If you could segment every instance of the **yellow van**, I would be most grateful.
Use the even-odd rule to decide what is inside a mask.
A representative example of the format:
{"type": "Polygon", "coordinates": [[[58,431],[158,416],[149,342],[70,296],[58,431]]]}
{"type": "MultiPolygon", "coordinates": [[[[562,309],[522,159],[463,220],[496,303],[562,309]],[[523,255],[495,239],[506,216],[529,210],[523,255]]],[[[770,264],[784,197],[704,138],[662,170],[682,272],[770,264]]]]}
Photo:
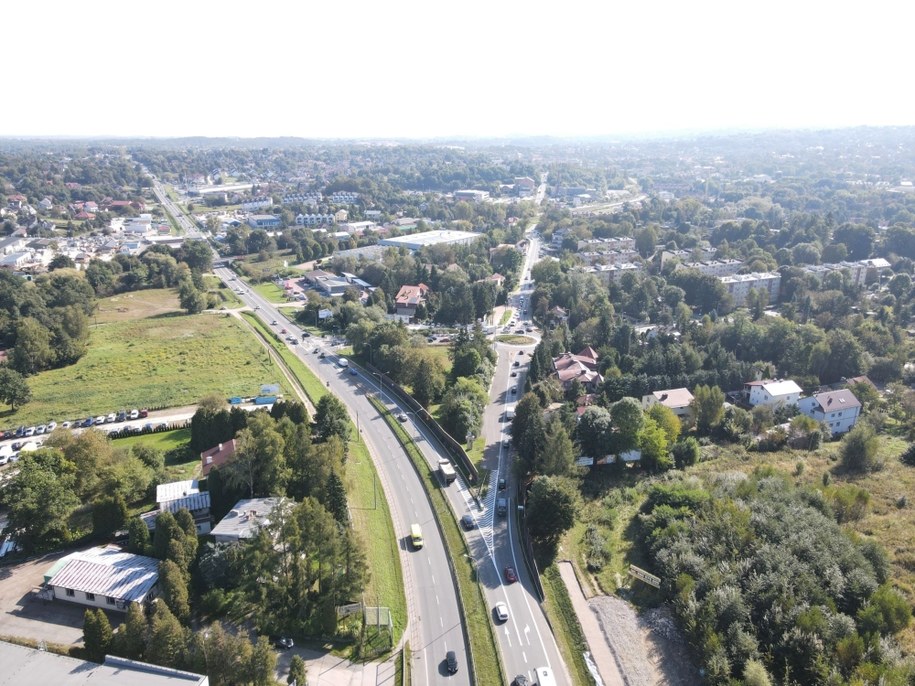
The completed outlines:
{"type": "Polygon", "coordinates": [[[424,543],[421,528],[418,523],[411,524],[411,541],[414,549],[419,549],[423,547],[424,543]]]}

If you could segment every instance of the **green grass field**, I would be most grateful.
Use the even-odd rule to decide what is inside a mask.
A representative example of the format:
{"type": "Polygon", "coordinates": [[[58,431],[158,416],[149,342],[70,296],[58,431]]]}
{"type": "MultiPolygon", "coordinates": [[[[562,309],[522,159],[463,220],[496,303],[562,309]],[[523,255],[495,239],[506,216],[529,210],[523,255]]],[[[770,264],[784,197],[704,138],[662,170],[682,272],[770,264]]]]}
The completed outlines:
{"type": "MultiPolygon", "coordinates": [[[[171,450],[187,445],[190,440],[190,428],[147,434],[118,439],[114,439],[114,447],[119,448],[129,448],[134,445],[142,445],[161,451],[167,455],[171,450]]],[[[177,461],[166,460],[166,480],[175,481],[191,479],[199,476],[200,466],[200,458],[188,450],[184,459],[177,461]]]]}
{"type": "MultiPolygon", "coordinates": [[[[154,408],[193,405],[206,393],[216,392],[227,396],[256,394],[261,384],[278,382],[288,394],[289,384],[261,346],[245,332],[243,325],[233,317],[208,314],[188,316],[177,312],[166,312],[152,317],[114,321],[92,327],[88,353],[74,365],[41,373],[28,379],[34,399],[19,410],[0,419],[4,425],[28,425],[52,420],[59,421],[114,411],[122,407],[143,407],[154,408]]],[[[115,311],[115,315],[127,317],[126,313],[115,311]]]]}
{"type": "Polygon", "coordinates": [[[253,290],[272,303],[279,304],[286,303],[287,301],[284,290],[271,281],[267,283],[261,283],[253,286],[253,290]]]}

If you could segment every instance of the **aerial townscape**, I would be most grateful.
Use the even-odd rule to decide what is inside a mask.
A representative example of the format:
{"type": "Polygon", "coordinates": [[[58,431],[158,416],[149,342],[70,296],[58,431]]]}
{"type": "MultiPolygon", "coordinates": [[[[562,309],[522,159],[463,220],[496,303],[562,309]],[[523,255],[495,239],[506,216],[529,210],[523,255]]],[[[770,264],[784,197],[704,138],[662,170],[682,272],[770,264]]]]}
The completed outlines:
{"type": "Polygon", "coordinates": [[[0,121],[0,686],[915,686],[915,101],[910,84],[915,5],[770,2],[763,7],[717,0],[682,3],[378,2],[237,4],[164,0],[151,4],[33,0],[3,6],[7,103],[0,121]]]}
{"type": "Polygon", "coordinates": [[[78,672],[95,680],[208,683],[751,684],[904,684],[914,678],[915,511],[906,499],[915,482],[915,185],[915,128],[859,128],[623,142],[375,143],[269,140],[4,141],[0,155],[0,495],[3,682],[78,672]]]}

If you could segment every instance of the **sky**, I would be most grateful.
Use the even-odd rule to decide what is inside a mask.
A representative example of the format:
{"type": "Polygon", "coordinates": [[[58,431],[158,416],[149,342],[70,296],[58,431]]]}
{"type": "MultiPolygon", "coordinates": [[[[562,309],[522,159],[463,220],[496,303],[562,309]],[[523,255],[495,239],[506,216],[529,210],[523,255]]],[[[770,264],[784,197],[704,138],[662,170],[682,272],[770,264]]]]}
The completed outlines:
{"type": "Polygon", "coordinates": [[[909,33],[915,24],[915,2],[876,0],[860,3],[770,0],[766,3],[697,1],[464,0],[460,2],[275,0],[157,0],[153,3],[31,0],[4,5],[2,52],[6,68],[6,97],[0,120],[0,136],[197,136],[341,138],[407,138],[541,136],[620,136],[699,131],[899,125],[915,125],[915,83],[909,33]]]}

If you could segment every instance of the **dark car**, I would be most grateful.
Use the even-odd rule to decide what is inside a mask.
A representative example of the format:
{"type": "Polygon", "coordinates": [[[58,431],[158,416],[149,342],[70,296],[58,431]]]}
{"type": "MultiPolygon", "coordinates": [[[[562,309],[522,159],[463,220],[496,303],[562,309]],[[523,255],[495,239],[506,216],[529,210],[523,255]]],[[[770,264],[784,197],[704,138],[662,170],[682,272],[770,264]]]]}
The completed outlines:
{"type": "Polygon", "coordinates": [[[116,421],[118,422],[122,422],[126,421],[127,417],[127,414],[125,410],[122,410],[117,413],[116,417],[116,421]]]}
{"type": "Polygon", "coordinates": [[[274,637],[273,642],[276,648],[281,650],[285,650],[290,649],[294,647],[294,639],[287,637],[274,637]]]}
{"type": "Polygon", "coordinates": [[[511,686],[530,686],[530,683],[528,679],[525,675],[517,675],[511,683],[511,686]]]}
{"type": "Polygon", "coordinates": [[[471,514],[466,514],[461,517],[461,524],[464,529],[469,531],[476,527],[476,523],[471,514]]]}
{"type": "Polygon", "coordinates": [[[85,428],[92,427],[95,422],[93,418],[89,417],[82,422],[81,426],[85,428]]]}
{"type": "Polygon", "coordinates": [[[146,409],[140,409],[138,415],[139,413],[139,418],[147,418],[148,416],[148,410],[146,409]]]}
{"type": "Polygon", "coordinates": [[[513,366],[518,367],[520,366],[520,361],[516,360],[513,366]]]}
{"type": "Polygon", "coordinates": [[[518,372],[516,371],[512,371],[510,375],[512,378],[516,378],[518,376],[518,372]]]}
{"type": "Polygon", "coordinates": [[[511,394],[516,394],[517,392],[517,387],[512,387],[511,390],[511,394]]]}
{"type": "Polygon", "coordinates": [[[305,339],[310,337],[312,335],[308,332],[306,331],[302,333],[302,338],[305,339]]]}
{"type": "Polygon", "coordinates": [[[351,368],[348,373],[352,376],[357,376],[358,374],[358,372],[354,369],[351,368]]]}
{"type": "Polygon", "coordinates": [[[498,490],[503,492],[506,488],[506,479],[503,477],[498,479],[498,490]]]}
{"type": "Polygon", "coordinates": [[[455,651],[448,651],[446,654],[446,664],[447,670],[449,674],[455,674],[458,670],[458,664],[455,651]]]}
{"type": "Polygon", "coordinates": [[[512,566],[506,566],[504,569],[504,574],[505,578],[508,583],[515,583],[517,580],[517,576],[515,571],[512,566]]]}

